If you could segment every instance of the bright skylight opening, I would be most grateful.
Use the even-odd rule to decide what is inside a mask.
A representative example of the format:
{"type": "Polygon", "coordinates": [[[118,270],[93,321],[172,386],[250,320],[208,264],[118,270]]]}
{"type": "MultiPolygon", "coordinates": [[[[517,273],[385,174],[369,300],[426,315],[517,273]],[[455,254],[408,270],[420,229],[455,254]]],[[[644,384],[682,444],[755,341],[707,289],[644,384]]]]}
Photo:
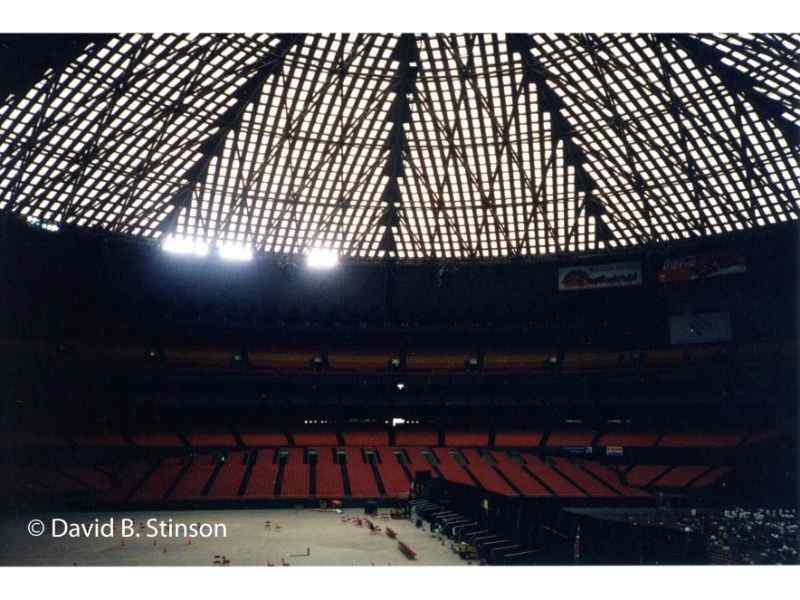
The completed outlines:
{"type": "Polygon", "coordinates": [[[408,64],[419,71],[409,90],[395,87],[402,61],[391,55],[401,38],[395,35],[307,35],[289,40],[278,35],[123,35],[98,48],[91,46],[62,70],[49,69],[26,93],[0,101],[0,208],[39,219],[45,228],[68,224],[99,227],[127,235],[158,236],[175,205],[173,197],[191,183],[191,202],[178,213],[174,232],[180,240],[206,239],[222,260],[246,260],[257,251],[299,255],[309,248],[328,248],[338,256],[384,257],[385,213],[391,202],[402,208],[392,241],[400,258],[488,258],[573,252],[634,245],[655,237],[665,240],[732,231],[798,218],[798,158],[784,129],[800,122],[800,70],[792,58],[800,47],[798,34],[706,34],[681,36],[532,34],[530,50],[511,52],[504,35],[414,35],[415,54],[408,64]],[[699,41],[715,51],[728,72],[746,76],[756,92],[775,103],[772,117],[691,48],[699,41]],[[585,174],[606,209],[603,223],[616,238],[601,243],[595,236],[595,220],[584,212],[585,192],[575,182],[585,174]],[[386,200],[393,137],[399,130],[403,151],[399,198],[386,200]],[[241,90],[255,76],[257,91],[230,122],[219,118],[239,103],[241,90]],[[265,55],[276,69],[261,74],[265,55]]]}

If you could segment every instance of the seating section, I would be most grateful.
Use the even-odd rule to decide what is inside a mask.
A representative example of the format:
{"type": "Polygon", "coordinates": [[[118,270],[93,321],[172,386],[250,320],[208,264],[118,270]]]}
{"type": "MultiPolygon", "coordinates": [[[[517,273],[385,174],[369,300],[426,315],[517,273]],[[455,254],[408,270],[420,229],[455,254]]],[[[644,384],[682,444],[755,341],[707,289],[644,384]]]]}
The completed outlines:
{"type": "Polygon", "coordinates": [[[513,461],[506,453],[496,451],[491,453],[496,462],[496,468],[500,471],[519,489],[521,494],[525,496],[550,497],[551,493],[534,478],[523,469],[522,466],[513,461]]]}
{"type": "Polygon", "coordinates": [[[552,431],[546,441],[546,445],[550,447],[587,446],[591,445],[594,435],[591,431],[552,431]]]}
{"type": "Polygon", "coordinates": [[[316,467],[316,496],[323,498],[341,498],[344,494],[344,483],[343,483],[341,466],[334,461],[333,452],[333,448],[323,448],[318,451],[318,459],[316,467]]]}
{"type": "Polygon", "coordinates": [[[225,498],[232,498],[237,496],[247,469],[246,460],[248,453],[244,451],[239,451],[230,453],[221,467],[208,493],[208,497],[220,499],[225,498]]]}
{"type": "MultiPolygon", "coordinates": [[[[730,448],[743,444],[755,444],[771,440],[779,436],[776,431],[761,430],[748,433],[743,431],[709,432],[606,431],[570,430],[561,429],[550,431],[529,431],[521,430],[497,431],[494,435],[494,447],[505,448],[540,447],[542,443],[549,448],[599,446],[654,447],[673,448],[730,448]]],[[[158,448],[179,448],[188,445],[195,448],[236,448],[239,442],[233,431],[222,428],[210,430],[188,431],[183,435],[175,430],[161,429],[135,431],[125,436],[120,431],[83,432],[67,437],[50,433],[8,432],[0,435],[0,447],[61,447],[73,445],[80,447],[127,447],[132,443],[136,446],[158,448]]],[[[284,432],[252,429],[246,429],[237,433],[243,444],[251,448],[296,446],[301,447],[335,446],[372,447],[389,446],[391,434],[384,430],[344,431],[340,440],[335,431],[295,431],[289,439],[284,432]]],[[[395,430],[395,445],[402,447],[416,446],[433,447],[439,446],[439,433],[435,431],[401,427],[395,430]]],[[[443,447],[489,447],[489,431],[445,431],[443,447]]]]}
{"type": "Polygon", "coordinates": [[[661,447],[730,447],[738,445],[742,440],[744,436],[742,433],[715,433],[693,432],[670,432],[663,435],[658,445],[661,447]]]}
{"type": "Polygon", "coordinates": [[[172,457],[163,460],[147,479],[134,495],[133,500],[150,501],[154,501],[164,499],[182,470],[184,465],[184,459],[172,457]]]}
{"type": "Polygon", "coordinates": [[[438,445],[438,434],[433,431],[426,431],[408,430],[398,429],[395,435],[395,442],[397,446],[434,446],[438,445]]]}
{"type": "Polygon", "coordinates": [[[522,456],[530,472],[558,496],[567,497],[585,497],[585,494],[556,471],[544,463],[539,457],[528,454],[522,456]]]}
{"type": "Polygon", "coordinates": [[[488,446],[489,435],[488,432],[445,432],[445,445],[453,447],[483,447],[488,446]]]}
{"type": "Polygon", "coordinates": [[[384,431],[358,431],[356,432],[344,432],[343,435],[346,445],[351,446],[388,446],[389,442],[388,432],[384,431]]]}
{"type": "Polygon", "coordinates": [[[211,477],[215,469],[216,462],[212,456],[206,455],[200,455],[194,459],[179,481],[172,493],[171,497],[177,500],[188,500],[202,497],[204,489],[211,477]]]}
{"type": "MultiPolygon", "coordinates": [[[[278,470],[278,466],[275,462],[275,451],[271,449],[261,449],[255,455],[255,459],[247,486],[244,492],[244,496],[250,498],[270,498],[275,496],[274,491],[278,470]]],[[[301,452],[300,460],[302,464],[302,452],[301,452]]]]}
{"type": "Polygon", "coordinates": [[[287,446],[288,442],[286,435],[280,432],[261,432],[243,431],[239,434],[245,446],[250,447],[272,447],[270,446],[280,447],[287,446]]]}
{"type": "Polygon", "coordinates": [[[611,432],[600,435],[595,445],[602,446],[644,447],[649,447],[654,446],[659,434],[652,432],[611,432]]]}
{"type": "Polygon", "coordinates": [[[487,463],[474,449],[466,449],[461,451],[468,462],[468,468],[484,489],[491,492],[507,495],[516,495],[516,493],[494,468],[487,463]]]}
{"type": "Polygon", "coordinates": [[[368,498],[380,496],[379,491],[371,465],[365,462],[362,452],[360,448],[346,448],[346,465],[351,492],[351,496],[356,497],[366,497],[368,498]]]}
{"type": "Polygon", "coordinates": [[[337,446],[338,442],[336,432],[324,431],[318,432],[300,432],[292,433],[295,446],[337,446]]]}
{"type": "Polygon", "coordinates": [[[405,472],[398,461],[393,448],[386,448],[378,448],[377,451],[380,461],[377,465],[387,496],[407,496],[411,485],[405,472]]]}
{"type": "Polygon", "coordinates": [[[212,432],[192,432],[185,435],[190,445],[195,448],[214,447],[223,447],[232,448],[237,445],[234,435],[228,431],[216,431],[212,432]]]}
{"type": "Polygon", "coordinates": [[[542,438],[542,433],[537,431],[510,431],[506,432],[497,432],[495,435],[495,447],[534,447],[539,446],[542,438]]]}
{"type": "Polygon", "coordinates": [[[304,449],[300,448],[288,448],[288,460],[283,473],[283,478],[281,492],[281,497],[298,498],[304,498],[310,495],[310,486],[309,465],[304,463],[304,449]]]}

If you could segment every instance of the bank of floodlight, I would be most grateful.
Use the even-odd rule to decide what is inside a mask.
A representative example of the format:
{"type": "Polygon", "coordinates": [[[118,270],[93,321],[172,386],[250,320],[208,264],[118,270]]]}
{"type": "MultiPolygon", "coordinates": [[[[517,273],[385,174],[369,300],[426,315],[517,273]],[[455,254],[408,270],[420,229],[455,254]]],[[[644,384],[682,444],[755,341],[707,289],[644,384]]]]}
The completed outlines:
{"type": "Polygon", "coordinates": [[[217,251],[221,260],[236,262],[248,262],[253,260],[254,254],[252,247],[240,244],[220,243],[217,247],[217,251]]]}
{"type": "Polygon", "coordinates": [[[306,265],[309,269],[322,270],[327,270],[335,268],[339,263],[339,255],[335,250],[318,248],[310,250],[306,257],[306,265]]]}
{"type": "Polygon", "coordinates": [[[161,244],[162,249],[166,252],[173,254],[204,256],[208,255],[209,247],[205,242],[191,238],[186,238],[175,235],[167,235],[161,244]]]}

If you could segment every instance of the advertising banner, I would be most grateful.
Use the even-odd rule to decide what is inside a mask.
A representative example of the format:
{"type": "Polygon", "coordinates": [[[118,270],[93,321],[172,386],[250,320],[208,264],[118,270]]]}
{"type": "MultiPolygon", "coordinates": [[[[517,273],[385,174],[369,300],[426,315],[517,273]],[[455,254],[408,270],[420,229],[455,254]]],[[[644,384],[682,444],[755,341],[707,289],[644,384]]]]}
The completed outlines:
{"type": "Polygon", "coordinates": [[[558,272],[558,287],[559,291],[594,289],[641,285],[642,279],[641,262],[624,262],[595,265],[588,265],[560,268],[558,272]]]}
{"type": "Polygon", "coordinates": [[[696,255],[673,259],[667,259],[658,273],[658,282],[667,283],[701,279],[725,275],[745,273],[747,270],[744,255],[733,252],[714,252],[700,255],[696,255]]]}

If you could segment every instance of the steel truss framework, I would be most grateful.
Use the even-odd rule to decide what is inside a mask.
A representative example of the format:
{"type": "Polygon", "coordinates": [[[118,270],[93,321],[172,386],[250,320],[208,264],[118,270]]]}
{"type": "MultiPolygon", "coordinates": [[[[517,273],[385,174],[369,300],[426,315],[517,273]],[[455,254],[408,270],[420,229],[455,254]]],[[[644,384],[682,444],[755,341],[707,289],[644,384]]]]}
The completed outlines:
{"type": "Polygon", "coordinates": [[[302,254],[313,248],[329,248],[351,257],[414,259],[488,259],[573,253],[746,230],[799,218],[800,35],[671,35],[517,34],[115,35],[106,45],[90,45],[74,61],[47,74],[24,95],[8,97],[0,106],[0,208],[39,222],[97,228],[156,239],[168,234],[273,253],[302,254]]]}

